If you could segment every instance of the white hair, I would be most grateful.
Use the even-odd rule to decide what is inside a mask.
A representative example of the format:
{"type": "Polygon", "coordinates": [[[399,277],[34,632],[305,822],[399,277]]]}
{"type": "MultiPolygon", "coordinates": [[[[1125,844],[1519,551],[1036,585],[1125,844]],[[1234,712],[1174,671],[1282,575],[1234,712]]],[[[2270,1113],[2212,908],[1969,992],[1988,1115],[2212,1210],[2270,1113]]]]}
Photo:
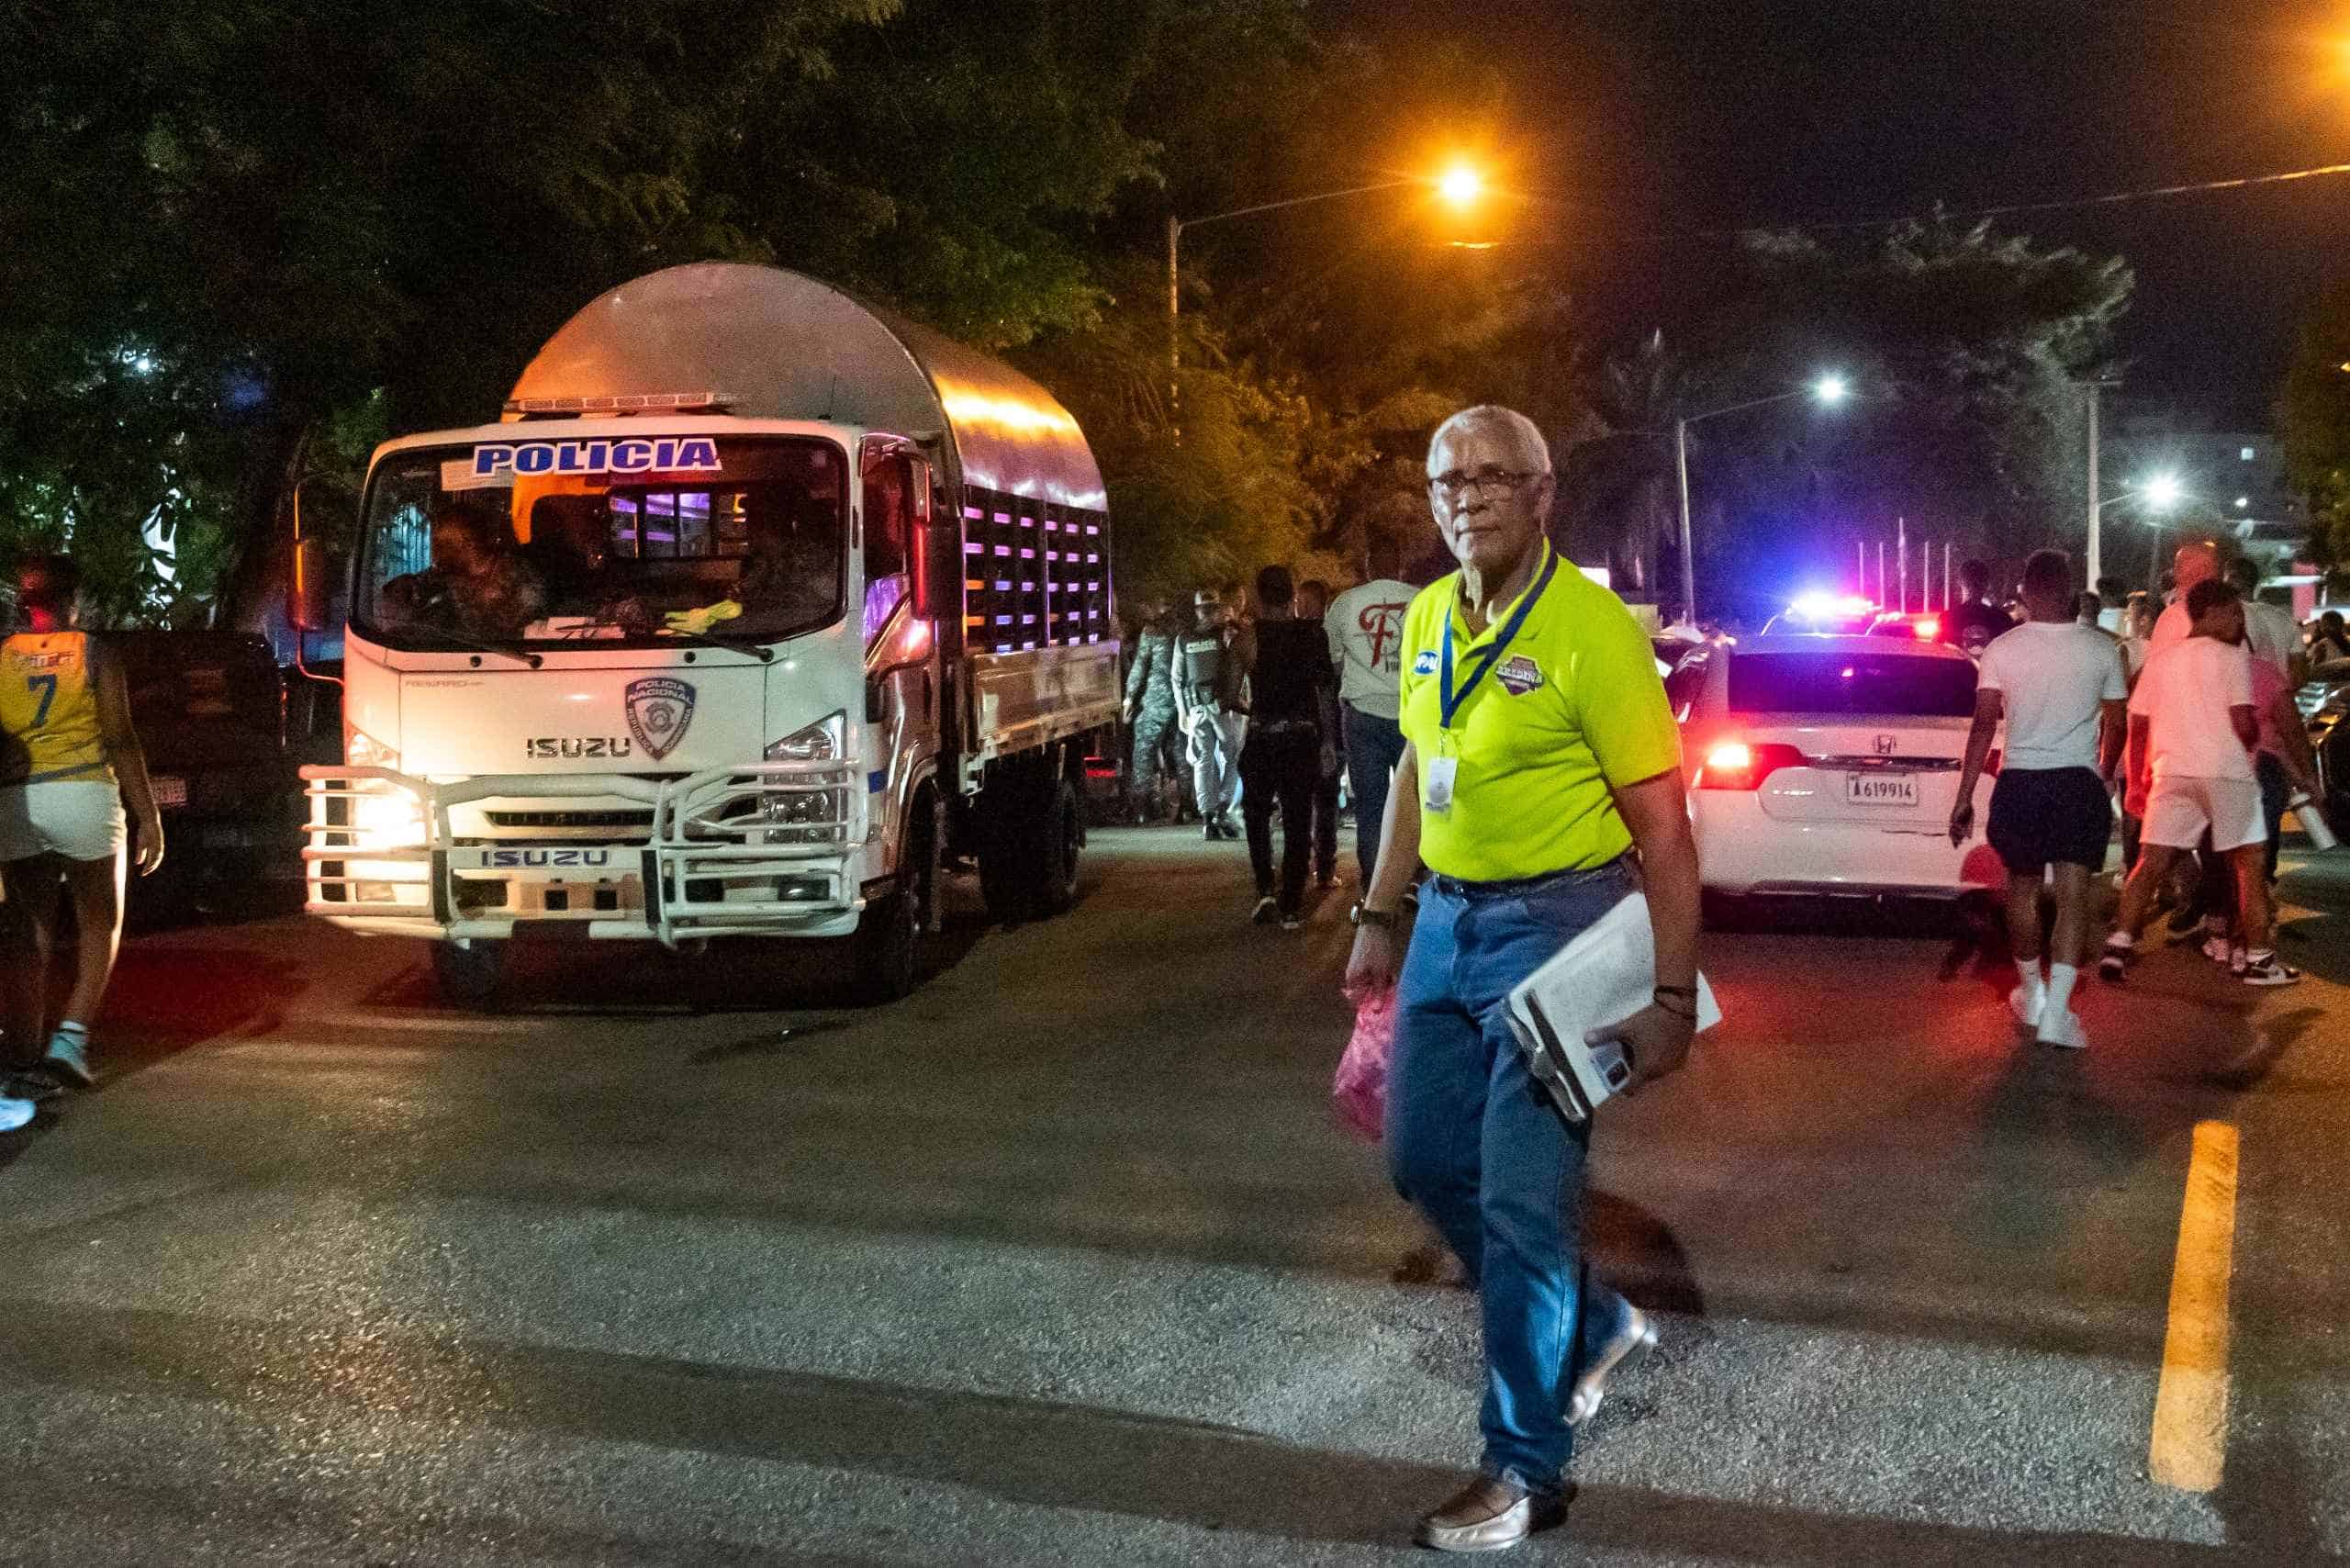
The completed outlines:
{"type": "Polygon", "coordinates": [[[1432,436],[1428,452],[1428,471],[1431,478],[1437,474],[1437,454],[1450,436],[1459,431],[1483,428],[1495,428],[1507,431],[1523,452],[1532,460],[1537,472],[1548,473],[1552,469],[1547,442],[1537,425],[1525,415],[1500,405],[1481,404],[1460,410],[1442,422],[1432,436]]]}

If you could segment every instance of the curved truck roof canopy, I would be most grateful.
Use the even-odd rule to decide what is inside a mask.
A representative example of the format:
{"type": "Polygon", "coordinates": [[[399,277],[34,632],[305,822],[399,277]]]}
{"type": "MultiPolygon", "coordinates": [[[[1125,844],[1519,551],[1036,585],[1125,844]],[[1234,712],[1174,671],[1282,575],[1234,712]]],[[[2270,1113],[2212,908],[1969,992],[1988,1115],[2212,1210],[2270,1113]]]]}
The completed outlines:
{"type": "Polygon", "coordinates": [[[725,396],[728,412],[742,418],[821,420],[911,434],[945,431],[959,479],[969,485],[1096,511],[1107,509],[1100,470],[1076,421],[1050,393],[1010,366],[929,330],[867,306],[835,287],[787,269],[730,263],[699,263],[665,269],[611,289],[581,309],[543,345],[514,386],[514,400],[712,392],[725,396]]]}

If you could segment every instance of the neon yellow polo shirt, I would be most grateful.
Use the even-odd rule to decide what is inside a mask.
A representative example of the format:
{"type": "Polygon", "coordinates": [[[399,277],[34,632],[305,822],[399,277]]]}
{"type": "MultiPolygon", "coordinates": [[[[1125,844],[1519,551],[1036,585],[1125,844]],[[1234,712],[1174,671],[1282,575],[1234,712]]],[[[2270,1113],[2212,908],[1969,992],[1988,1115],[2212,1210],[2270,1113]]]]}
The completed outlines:
{"type": "Polygon", "coordinates": [[[1401,728],[1422,759],[1448,752],[1459,758],[1454,803],[1446,812],[1421,812],[1421,856],[1433,871],[1468,880],[1500,880],[1599,867],[1626,852],[1632,840],[1609,791],[1679,767],[1679,738],[1647,635],[1616,596],[1563,560],[1499,661],[1456,710],[1448,745],[1441,717],[1441,650],[1446,617],[1453,619],[1455,688],[1462,687],[1516,607],[1507,607],[1473,640],[1459,610],[1460,573],[1451,574],[1418,593],[1406,612],[1402,641],[1401,728]]]}

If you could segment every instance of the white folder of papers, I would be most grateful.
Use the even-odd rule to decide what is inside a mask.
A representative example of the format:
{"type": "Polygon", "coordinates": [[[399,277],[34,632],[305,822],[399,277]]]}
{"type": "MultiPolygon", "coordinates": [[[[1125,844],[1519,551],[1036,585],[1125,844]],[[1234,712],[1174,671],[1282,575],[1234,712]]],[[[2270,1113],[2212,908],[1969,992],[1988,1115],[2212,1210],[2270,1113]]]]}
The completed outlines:
{"type": "MultiPolygon", "coordinates": [[[[1507,1001],[1509,1021],[1532,1073],[1569,1121],[1583,1121],[1629,1081],[1635,1066],[1616,1042],[1585,1045],[1587,1031],[1618,1023],[1651,1005],[1657,982],[1654,936],[1648,900],[1638,891],[1630,893],[1512,991],[1507,1001]]],[[[1700,1033],[1718,1024],[1722,1016],[1707,980],[1701,974],[1696,978],[1695,1028],[1700,1033]]]]}

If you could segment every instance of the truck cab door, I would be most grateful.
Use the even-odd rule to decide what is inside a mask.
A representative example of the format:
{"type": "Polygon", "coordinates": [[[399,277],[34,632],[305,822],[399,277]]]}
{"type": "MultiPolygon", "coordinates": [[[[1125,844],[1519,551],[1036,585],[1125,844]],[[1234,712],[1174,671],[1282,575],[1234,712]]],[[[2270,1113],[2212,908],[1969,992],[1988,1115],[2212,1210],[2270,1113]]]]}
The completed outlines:
{"type": "Polygon", "coordinates": [[[888,783],[872,801],[877,823],[897,824],[920,767],[936,753],[940,710],[936,636],[930,601],[929,526],[932,500],[931,466],[910,443],[895,437],[867,437],[860,461],[867,723],[880,745],[875,766],[888,774],[888,783]]]}

